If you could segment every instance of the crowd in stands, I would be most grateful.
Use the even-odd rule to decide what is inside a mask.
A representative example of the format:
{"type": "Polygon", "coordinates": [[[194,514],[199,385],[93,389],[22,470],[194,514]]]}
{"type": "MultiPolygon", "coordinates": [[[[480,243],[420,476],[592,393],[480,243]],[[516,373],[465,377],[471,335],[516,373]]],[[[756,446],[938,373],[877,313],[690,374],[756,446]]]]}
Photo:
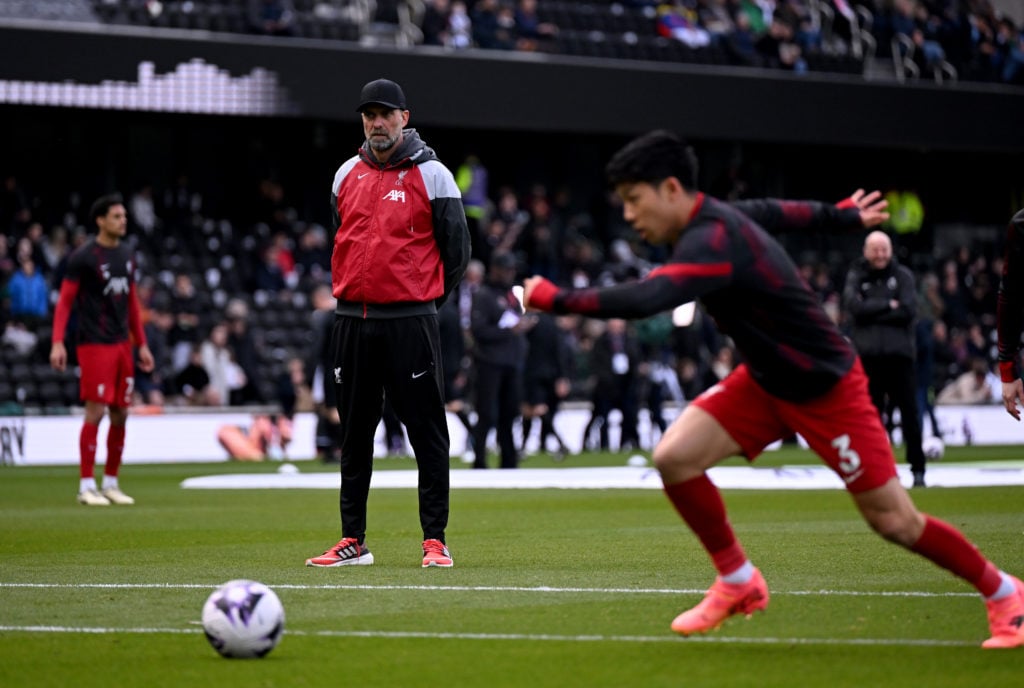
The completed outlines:
{"type": "Polygon", "coordinates": [[[948,66],[959,79],[1024,84],[1024,28],[997,10],[989,0],[674,0],[670,2],[634,0],[606,3],[574,3],[537,0],[478,0],[474,2],[426,0],[422,21],[423,43],[458,49],[475,47],[483,49],[589,53],[606,57],[642,57],[772,68],[803,72],[811,68],[835,70],[843,63],[822,57],[849,57],[858,65],[872,56],[891,57],[895,48],[899,57],[913,64],[917,76],[932,76],[948,66]],[[685,45],[687,51],[643,50],[656,37],[685,45]],[[581,35],[592,44],[588,50],[575,45],[581,35]]]}
{"type": "MultiPolygon", "coordinates": [[[[253,219],[206,217],[201,193],[183,177],[167,190],[142,186],[128,194],[130,238],[140,257],[139,295],[148,341],[158,365],[150,375],[139,372],[135,399],[140,406],[222,406],[291,404],[288,412],[313,410],[323,373],[315,342],[323,339],[315,312],[334,308],[328,292],[331,233],[326,227],[305,223],[289,204],[287,189],[269,178],[252,191],[258,208],[253,219]]],[[[463,396],[471,410],[473,369],[472,296],[486,278],[494,254],[514,255],[518,280],[535,273],[571,286],[606,285],[639,278],[665,257],[664,251],[642,244],[620,219],[601,224],[574,203],[569,191],[534,184],[526,189],[489,188],[487,162],[470,155],[455,172],[466,199],[473,240],[473,261],[465,279],[451,298],[464,348],[452,374],[462,374],[463,396]]],[[[618,408],[630,428],[645,407],[657,427],[663,403],[688,401],[726,375],[738,361],[731,344],[698,309],[691,325],[678,326],[668,314],[617,327],[576,316],[558,317],[548,333],[564,361],[565,399],[592,402],[596,415],[586,446],[608,446],[607,415],[618,408]],[[627,355],[610,367],[609,346],[627,355]]],[[[31,194],[9,175],[0,195],[0,399],[37,407],[65,407],[77,404],[77,378],[48,371],[50,321],[67,255],[93,230],[84,226],[84,200],[47,216],[62,218],[44,227],[31,194]]],[[[941,403],[984,403],[999,394],[991,373],[995,357],[994,313],[1001,263],[999,246],[978,244],[915,265],[919,287],[919,365],[923,398],[941,403]]],[[[828,310],[844,328],[848,323],[840,305],[846,270],[859,254],[857,247],[843,254],[813,254],[796,247],[791,251],[828,310]]],[[[635,433],[622,435],[626,447],[641,444],[635,433]]],[[[609,218],[621,214],[610,197],[609,218]]],[[[915,246],[917,257],[931,255],[915,246]]]]}
{"type": "Polygon", "coordinates": [[[396,44],[443,46],[452,50],[477,49],[555,53],[596,57],[747,66],[800,72],[813,71],[867,73],[876,59],[884,60],[886,72],[901,79],[911,77],[1024,84],[1024,26],[1000,9],[1000,0],[590,0],[581,2],[561,0],[214,0],[207,2],[161,2],[157,0],[91,0],[97,17],[104,22],[357,42],[367,37],[372,27],[391,24],[403,38],[396,44]]]}

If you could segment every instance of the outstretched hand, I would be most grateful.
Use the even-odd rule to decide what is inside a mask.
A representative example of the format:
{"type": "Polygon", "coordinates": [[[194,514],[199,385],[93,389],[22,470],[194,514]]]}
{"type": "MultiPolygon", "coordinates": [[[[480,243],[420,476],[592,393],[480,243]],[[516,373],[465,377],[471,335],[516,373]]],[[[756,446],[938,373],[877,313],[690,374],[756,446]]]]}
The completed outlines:
{"type": "Polygon", "coordinates": [[[1007,412],[1018,421],[1020,421],[1020,410],[1018,407],[1018,402],[1024,403],[1024,384],[1020,378],[1010,382],[1002,382],[1002,399],[1007,412]]]}
{"type": "Polygon", "coordinates": [[[524,280],[523,285],[523,289],[522,304],[527,311],[535,310],[537,309],[531,309],[530,304],[530,298],[535,287],[539,283],[544,279],[536,275],[524,280]]]}
{"type": "Polygon", "coordinates": [[[863,226],[869,228],[879,225],[888,220],[890,216],[886,210],[889,202],[883,198],[881,192],[877,190],[868,193],[861,189],[857,189],[850,197],[850,201],[858,208],[863,226]]]}

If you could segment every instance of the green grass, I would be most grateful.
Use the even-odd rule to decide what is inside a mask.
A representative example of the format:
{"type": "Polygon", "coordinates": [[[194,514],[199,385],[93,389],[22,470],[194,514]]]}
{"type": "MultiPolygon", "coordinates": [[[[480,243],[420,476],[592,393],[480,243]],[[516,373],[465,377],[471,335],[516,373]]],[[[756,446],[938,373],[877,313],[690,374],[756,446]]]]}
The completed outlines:
{"type": "MultiPolygon", "coordinates": [[[[750,620],[734,619],[710,636],[682,640],[667,630],[672,617],[697,601],[714,576],[706,556],[657,490],[454,490],[448,538],[457,567],[421,570],[415,490],[379,490],[371,492],[368,541],[378,562],[373,566],[310,570],[302,564],[340,536],[335,490],[182,490],[181,480],[203,474],[274,471],[275,464],[128,465],[121,480],[139,504],[128,508],[84,508],[74,503],[75,467],[0,468],[0,629],[0,682],[6,688],[46,686],[404,686],[408,685],[501,686],[947,686],[1017,685],[1023,651],[981,651],[987,628],[983,606],[966,583],[869,533],[842,491],[725,491],[732,521],[748,552],[764,572],[774,595],[767,611],[750,620]],[[263,660],[222,660],[208,646],[197,624],[202,603],[216,585],[243,576],[274,586],[287,611],[287,628],[282,644],[263,660]]],[[[915,490],[917,504],[962,528],[1000,567],[1024,573],[1022,487],[915,490]]],[[[1020,459],[1020,448],[949,448],[948,461],[1020,459]]],[[[814,463],[808,453],[789,449],[767,454],[757,465],[814,463]]],[[[566,465],[623,465],[624,455],[572,457],[566,465]]],[[[411,459],[379,461],[380,469],[410,468],[411,459]]],[[[527,467],[555,467],[547,457],[533,457],[527,467]]],[[[306,462],[301,470],[335,470],[306,462]]]]}

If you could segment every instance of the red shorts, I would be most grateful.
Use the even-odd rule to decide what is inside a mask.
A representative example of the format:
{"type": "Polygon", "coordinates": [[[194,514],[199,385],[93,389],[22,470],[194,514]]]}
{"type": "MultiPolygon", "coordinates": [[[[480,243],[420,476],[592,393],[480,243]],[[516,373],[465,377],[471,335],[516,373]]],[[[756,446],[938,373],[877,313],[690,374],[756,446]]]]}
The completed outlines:
{"type": "Polygon", "coordinates": [[[129,407],[134,389],[134,361],[132,344],[128,341],[115,344],[79,344],[77,348],[77,357],[81,371],[80,394],[83,401],[101,403],[105,405],[117,407],[129,407]]]}
{"type": "Polygon", "coordinates": [[[826,394],[810,401],[790,402],[772,396],[753,380],[746,365],[740,365],[722,381],[699,396],[693,403],[713,416],[741,447],[743,455],[752,461],[770,444],[794,433],[800,434],[808,444],[841,478],[850,492],[860,492],[879,487],[897,475],[895,461],[887,434],[869,395],[866,376],[858,358],[848,373],[826,394]]]}

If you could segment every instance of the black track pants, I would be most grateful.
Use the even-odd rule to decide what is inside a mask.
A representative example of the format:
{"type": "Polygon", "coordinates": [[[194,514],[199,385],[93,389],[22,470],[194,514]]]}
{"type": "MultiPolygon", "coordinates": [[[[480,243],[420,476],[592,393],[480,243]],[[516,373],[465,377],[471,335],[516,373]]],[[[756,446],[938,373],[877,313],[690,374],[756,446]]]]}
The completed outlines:
{"type": "Polygon", "coordinates": [[[373,466],[373,439],[381,418],[385,393],[405,427],[418,465],[419,477],[419,512],[424,538],[444,541],[449,511],[449,438],[444,404],[438,323],[435,315],[386,319],[366,319],[338,316],[332,334],[333,374],[341,423],[341,473],[340,510],[343,536],[365,540],[368,496],[373,466]]]}

